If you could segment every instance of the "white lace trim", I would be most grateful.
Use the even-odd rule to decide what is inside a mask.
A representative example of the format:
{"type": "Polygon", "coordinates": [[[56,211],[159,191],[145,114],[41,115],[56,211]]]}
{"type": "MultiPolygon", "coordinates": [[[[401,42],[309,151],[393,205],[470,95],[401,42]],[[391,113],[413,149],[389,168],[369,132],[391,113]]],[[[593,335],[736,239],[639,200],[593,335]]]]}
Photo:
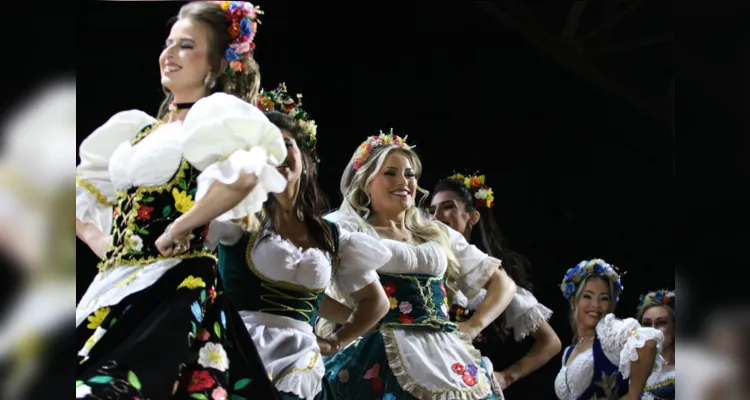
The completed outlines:
{"type": "Polygon", "coordinates": [[[610,361],[618,366],[620,372],[624,379],[629,379],[630,373],[631,363],[638,360],[639,356],[637,350],[645,346],[646,341],[651,340],[655,340],[657,344],[657,356],[651,372],[656,372],[661,370],[664,361],[660,354],[664,338],[661,331],[651,328],[641,327],[639,323],[634,319],[630,318],[623,320],[618,320],[613,314],[609,314],[596,326],[597,334],[605,354],[610,361]]]}
{"type": "Polygon", "coordinates": [[[325,368],[321,356],[319,352],[312,352],[303,358],[281,374],[279,378],[274,378],[274,383],[277,389],[283,392],[291,393],[301,398],[312,400],[322,391],[322,381],[325,372],[325,368]]]}

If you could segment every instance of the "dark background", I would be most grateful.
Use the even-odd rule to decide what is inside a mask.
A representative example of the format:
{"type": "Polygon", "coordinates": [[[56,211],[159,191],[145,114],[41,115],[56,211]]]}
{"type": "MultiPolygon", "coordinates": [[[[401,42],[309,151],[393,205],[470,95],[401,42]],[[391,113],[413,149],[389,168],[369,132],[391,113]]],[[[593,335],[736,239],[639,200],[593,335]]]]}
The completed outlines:
{"type": "MultiPolygon", "coordinates": [[[[305,108],[319,124],[318,144],[321,160],[321,183],[335,208],[340,202],[338,179],[356,147],[365,137],[390,128],[416,146],[426,169],[419,183],[430,191],[438,179],[457,171],[482,171],[496,194],[495,214],[512,247],[532,260],[537,299],[555,311],[551,322],[566,347],[572,333],[567,321],[567,305],[557,286],[566,270],[585,258],[603,258],[627,272],[623,278],[625,289],[617,312],[620,317],[633,316],[640,293],[674,285],[673,223],[677,212],[689,212],[675,203],[674,178],[675,156],[669,90],[674,78],[672,39],[641,47],[623,49],[623,43],[674,32],[671,2],[655,2],[626,13],[635,1],[589,2],[574,37],[566,39],[564,33],[572,1],[492,2],[345,5],[337,6],[308,2],[271,1],[259,5],[265,11],[256,41],[256,57],[261,67],[263,88],[270,89],[285,81],[291,93],[303,93],[305,108]]],[[[78,23],[77,65],[79,110],[78,143],[117,111],[136,108],[154,115],[163,97],[159,84],[158,56],[169,31],[168,19],[177,13],[181,2],[85,2],[78,23]]],[[[512,386],[506,393],[508,398],[554,399],[553,381],[561,363],[558,355],[540,370],[512,386]]],[[[78,241],[78,299],[96,272],[94,255],[78,241]]],[[[504,348],[510,362],[529,345],[504,348]]],[[[697,187],[692,196],[707,195],[697,187]]]]}

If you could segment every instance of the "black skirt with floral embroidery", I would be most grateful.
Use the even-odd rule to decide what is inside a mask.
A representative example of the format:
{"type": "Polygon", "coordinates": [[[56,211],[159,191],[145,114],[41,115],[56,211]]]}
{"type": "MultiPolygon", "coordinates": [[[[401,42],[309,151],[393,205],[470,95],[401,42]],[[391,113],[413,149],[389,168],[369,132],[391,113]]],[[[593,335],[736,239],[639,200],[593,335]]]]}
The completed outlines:
{"type": "Polygon", "coordinates": [[[116,305],[95,310],[76,330],[77,349],[88,348],[86,357],[79,356],[76,377],[76,397],[95,399],[152,399],[179,398],[202,399],[278,399],[279,395],[268,377],[259,355],[238,314],[224,295],[214,259],[207,257],[184,259],[148,288],[130,295],[116,305]]]}

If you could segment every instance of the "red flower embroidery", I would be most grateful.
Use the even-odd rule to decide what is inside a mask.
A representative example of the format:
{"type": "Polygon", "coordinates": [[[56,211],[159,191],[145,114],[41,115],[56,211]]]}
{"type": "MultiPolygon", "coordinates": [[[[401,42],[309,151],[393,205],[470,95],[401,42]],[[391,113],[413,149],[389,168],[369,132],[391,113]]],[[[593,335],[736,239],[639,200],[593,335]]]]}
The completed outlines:
{"type": "Polygon", "coordinates": [[[138,220],[150,220],[150,214],[154,209],[153,207],[149,207],[144,205],[140,205],[138,209],[138,216],[135,218],[138,220]]]}
{"type": "Polygon", "coordinates": [[[371,387],[374,392],[378,394],[382,393],[383,389],[384,389],[384,385],[381,379],[376,377],[372,381],[371,387]]]}
{"type": "Polygon", "coordinates": [[[392,294],[396,292],[396,288],[394,284],[392,283],[387,283],[383,285],[383,288],[387,296],[391,296],[392,294]]]}
{"type": "Polygon", "coordinates": [[[188,387],[188,392],[197,392],[205,390],[210,388],[214,386],[215,382],[209,372],[210,371],[193,371],[193,374],[191,378],[191,381],[188,387]]]}
{"type": "Polygon", "coordinates": [[[459,363],[454,363],[451,368],[456,374],[461,375],[465,373],[465,366],[459,363]]]}
{"type": "Polygon", "coordinates": [[[398,321],[401,323],[406,324],[412,324],[414,320],[412,316],[408,314],[402,314],[398,317],[398,321]]]}
{"type": "Polygon", "coordinates": [[[474,386],[476,384],[476,380],[475,377],[467,373],[464,373],[463,376],[463,380],[466,384],[470,386],[474,386]]]}
{"type": "Polygon", "coordinates": [[[217,296],[216,292],[215,287],[211,287],[211,288],[208,293],[211,299],[212,303],[214,302],[217,296]]]}

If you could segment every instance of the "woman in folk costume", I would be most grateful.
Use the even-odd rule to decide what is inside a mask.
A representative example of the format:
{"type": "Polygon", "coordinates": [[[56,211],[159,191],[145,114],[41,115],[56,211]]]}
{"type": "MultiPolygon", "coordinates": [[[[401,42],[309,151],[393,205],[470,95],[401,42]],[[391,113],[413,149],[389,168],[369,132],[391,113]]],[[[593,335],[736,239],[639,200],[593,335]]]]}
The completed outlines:
{"type": "Polygon", "coordinates": [[[657,290],[641,296],[637,312],[637,319],[642,326],[655,328],[663,333],[664,340],[661,354],[664,360],[662,369],[651,374],[648,378],[642,400],[674,400],[676,392],[675,385],[675,347],[676,327],[675,292],[671,290],[657,290]]]}
{"type": "Polygon", "coordinates": [[[269,192],[282,192],[287,182],[275,168],[287,155],[280,131],[254,105],[259,89],[259,71],[251,53],[259,10],[245,2],[189,2],[181,8],[159,59],[162,85],[167,96],[156,119],[139,110],[121,111],[85,139],[80,148],[81,162],[77,168],[76,233],[100,258],[99,272],[76,308],[76,337],[79,360],[76,376],[76,398],[117,399],[209,398],[222,399],[276,398],[276,393],[237,312],[226,298],[218,275],[216,255],[203,247],[210,221],[244,217],[259,211],[269,192]]]}
{"type": "Polygon", "coordinates": [[[561,285],[562,294],[570,304],[572,326],[574,334],[574,343],[563,351],[562,366],[554,383],[556,395],[562,400],[619,399],[640,400],[648,375],[661,369],[663,360],[659,354],[664,340],[662,332],[653,328],[643,327],[634,319],[618,320],[613,313],[623,289],[619,275],[611,265],[600,259],[579,262],[576,267],[568,270],[561,285]]]}
{"type": "MultiPolygon", "coordinates": [[[[455,174],[438,182],[432,194],[430,213],[437,220],[444,223],[463,235],[469,242],[474,244],[482,251],[501,260],[504,269],[517,285],[517,290],[510,304],[503,314],[478,336],[473,344],[485,355],[489,356],[491,349],[503,348],[507,336],[512,330],[515,340],[519,342],[530,335],[534,338],[534,344],[524,357],[505,369],[495,372],[495,376],[502,389],[542,367],[560,352],[561,345],[560,340],[548,322],[552,311],[537,301],[532,293],[529,278],[529,260],[507,248],[501,231],[493,217],[494,195],[492,190],[485,182],[485,175],[469,175],[455,174]]],[[[457,293],[450,311],[452,320],[459,322],[468,320],[485,298],[486,290],[482,289],[474,299],[468,299],[461,292],[457,293]]],[[[492,360],[496,368],[500,360],[492,360]]]]}
{"type": "Polygon", "coordinates": [[[380,281],[390,304],[390,312],[381,320],[378,328],[341,350],[326,362],[327,375],[338,399],[496,399],[497,395],[491,382],[491,366],[487,365],[472,344],[472,339],[504,310],[515,294],[515,285],[500,266],[500,261],[489,256],[468,243],[461,235],[439,222],[427,219],[414,203],[417,192],[424,192],[416,183],[423,169],[418,156],[399,136],[381,133],[366,140],[357,150],[346,168],[341,181],[341,191],[345,197],[340,210],[326,217],[349,230],[358,230],[380,240],[394,255],[378,271],[380,281]],[[459,290],[473,297],[483,288],[487,289],[486,302],[481,305],[472,319],[459,324],[451,322],[448,315],[449,299],[459,290]]]}
{"type": "Polygon", "coordinates": [[[287,148],[286,160],[277,168],[287,181],[286,190],[268,197],[260,218],[260,227],[252,227],[249,232],[237,225],[225,225],[219,239],[219,269],[224,280],[226,293],[236,306],[273,382],[285,399],[321,399],[334,398],[324,375],[325,370],[321,354],[330,354],[338,349],[341,342],[351,342],[371,329],[388,311],[388,301],[380,285],[375,270],[390,259],[391,252],[374,238],[362,233],[347,231],[323,219],[322,215],[327,209],[325,200],[317,182],[316,125],[288,94],[283,83],[277,90],[263,93],[258,105],[281,131],[287,148]],[[318,314],[343,325],[331,338],[317,338],[312,327],[318,314]],[[324,295],[325,289],[333,283],[337,291],[348,295],[358,301],[354,311],[324,295]]]}

